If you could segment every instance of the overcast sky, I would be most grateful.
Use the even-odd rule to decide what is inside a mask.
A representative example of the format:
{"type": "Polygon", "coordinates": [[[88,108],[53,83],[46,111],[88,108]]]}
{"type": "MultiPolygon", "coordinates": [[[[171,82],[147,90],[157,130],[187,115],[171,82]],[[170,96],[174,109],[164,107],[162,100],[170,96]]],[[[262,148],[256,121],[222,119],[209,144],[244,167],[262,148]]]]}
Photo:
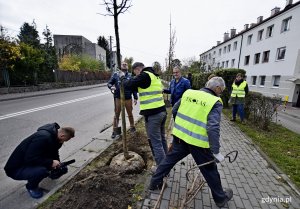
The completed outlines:
{"type": "MultiPolygon", "coordinates": [[[[155,61],[159,61],[164,67],[168,51],[169,43],[169,31],[170,15],[172,22],[172,27],[176,32],[177,42],[175,48],[175,57],[183,61],[192,57],[199,59],[199,54],[215,46],[217,41],[222,41],[224,32],[230,32],[231,27],[237,29],[237,32],[241,31],[246,23],[256,23],[257,16],[269,17],[272,9],[276,6],[282,9],[285,7],[285,0],[203,0],[132,0],[132,6],[129,11],[119,16],[119,28],[122,57],[133,57],[135,61],[140,61],[145,63],[145,65],[151,65],[155,61]]],[[[24,22],[32,23],[34,19],[42,39],[42,32],[47,24],[53,34],[76,35],[81,35],[95,43],[100,35],[105,37],[114,36],[113,17],[107,16],[102,16],[96,13],[105,13],[105,8],[102,4],[104,0],[0,0],[0,24],[5,27],[12,36],[16,36],[19,32],[20,28],[24,22]]],[[[115,37],[113,45],[115,45],[115,37]]]]}

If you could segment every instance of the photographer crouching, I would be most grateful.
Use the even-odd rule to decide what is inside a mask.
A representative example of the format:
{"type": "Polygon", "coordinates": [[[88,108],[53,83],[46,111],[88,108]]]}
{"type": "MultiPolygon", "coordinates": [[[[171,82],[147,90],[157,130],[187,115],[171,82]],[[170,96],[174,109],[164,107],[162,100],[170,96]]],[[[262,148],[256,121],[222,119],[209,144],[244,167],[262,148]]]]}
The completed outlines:
{"type": "Polygon", "coordinates": [[[49,177],[53,179],[59,178],[59,177],[67,172],[67,168],[65,164],[62,165],[59,158],[59,150],[64,142],[69,140],[74,137],[75,133],[74,128],[68,127],[60,127],[57,123],[53,123],[42,126],[33,134],[25,139],[18,145],[9,158],[4,168],[7,175],[8,176],[15,180],[27,180],[26,188],[28,192],[32,198],[40,198],[43,196],[43,192],[41,188],[39,188],[39,184],[44,178],[49,177]],[[53,170],[56,175],[53,175],[53,170]]]}

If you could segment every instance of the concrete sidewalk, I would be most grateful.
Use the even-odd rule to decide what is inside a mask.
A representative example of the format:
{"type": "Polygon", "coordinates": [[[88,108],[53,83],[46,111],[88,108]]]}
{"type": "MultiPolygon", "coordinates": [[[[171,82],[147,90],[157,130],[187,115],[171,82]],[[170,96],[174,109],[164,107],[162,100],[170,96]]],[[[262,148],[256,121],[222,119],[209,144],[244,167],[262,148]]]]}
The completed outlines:
{"type": "MultiPolygon", "coordinates": [[[[264,154],[259,151],[253,144],[250,139],[246,136],[231,122],[227,119],[223,117],[221,127],[221,153],[225,154],[236,149],[239,152],[237,160],[231,164],[227,160],[218,165],[223,187],[232,189],[234,194],[233,199],[228,203],[227,208],[239,208],[252,209],[264,208],[268,209],[279,208],[289,208],[300,209],[300,192],[292,188],[294,186],[287,184],[290,183],[287,177],[281,174],[276,168],[272,168],[268,162],[263,156],[264,154]],[[283,183],[282,179],[286,179],[287,183],[283,183]]],[[[166,209],[180,208],[187,191],[187,185],[191,183],[186,180],[186,171],[195,165],[193,158],[189,156],[177,163],[170,173],[170,175],[167,180],[168,187],[164,191],[161,203],[157,208],[166,209]]],[[[204,186],[186,208],[202,208],[206,209],[211,208],[218,208],[214,202],[207,184],[204,186]]],[[[149,192],[142,206],[143,209],[154,208],[160,191],[149,192]]],[[[193,171],[198,173],[198,168],[193,171]]]]}

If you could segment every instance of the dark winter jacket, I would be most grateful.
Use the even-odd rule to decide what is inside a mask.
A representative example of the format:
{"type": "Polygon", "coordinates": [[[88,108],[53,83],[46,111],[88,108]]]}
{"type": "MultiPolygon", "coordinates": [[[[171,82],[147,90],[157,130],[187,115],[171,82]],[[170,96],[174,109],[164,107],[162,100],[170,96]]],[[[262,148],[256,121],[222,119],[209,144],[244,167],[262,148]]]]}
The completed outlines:
{"type": "MultiPolygon", "coordinates": [[[[120,81],[118,73],[114,73],[108,82],[108,84],[107,85],[110,90],[113,85],[114,87],[115,85],[116,89],[114,93],[114,98],[116,98],[120,99],[120,81]]],[[[125,100],[131,99],[133,94],[134,99],[138,100],[137,91],[134,91],[129,88],[124,88],[125,100]]],[[[129,80],[131,78],[131,74],[127,72],[126,71],[125,76],[126,80],[129,80]]]]}
{"type": "MultiPolygon", "coordinates": [[[[124,86],[133,90],[134,91],[138,91],[138,87],[144,89],[148,88],[151,84],[151,80],[150,76],[146,73],[144,72],[147,71],[153,73],[154,75],[159,76],[159,75],[155,73],[152,67],[145,67],[139,75],[133,78],[124,81],[124,86]]],[[[164,106],[152,109],[142,110],[140,112],[141,115],[148,116],[160,113],[161,112],[166,111],[165,104],[164,106]]]]}
{"type": "MultiPolygon", "coordinates": [[[[215,103],[215,104],[212,108],[209,114],[208,113],[207,123],[206,127],[209,141],[211,151],[215,154],[219,154],[220,142],[220,128],[221,114],[223,106],[221,102],[219,101],[215,103]]],[[[174,105],[172,112],[175,117],[176,115],[180,105],[181,99],[174,105]]],[[[215,96],[217,96],[211,89],[207,88],[203,88],[199,91],[204,91],[211,94],[215,96]]]]}
{"type": "Polygon", "coordinates": [[[60,127],[56,122],[51,124],[47,124],[38,128],[37,132],[36,132],[22,141],[15,149],[9,158],[4,168],[5,171],[8,176],[12,176],[16,169],[23,167],[32,166],[41,166],[45,167],[50,170],[52,166],[53,160],[60,160],[58,151],[62,145],[58,140],[57,136],[58,130],[60,127]]]}
{"type": "Polygon", "coordinates": [[[164,89],[163,93],[171,94],[171,102],[172,106],[181,98],[183,94],[186,90],[191,88],[191,86],[189,80],[183,77],[181,77],[177,83],[175,79],[172,79],[170,83],[169,89],[164,89]]]}

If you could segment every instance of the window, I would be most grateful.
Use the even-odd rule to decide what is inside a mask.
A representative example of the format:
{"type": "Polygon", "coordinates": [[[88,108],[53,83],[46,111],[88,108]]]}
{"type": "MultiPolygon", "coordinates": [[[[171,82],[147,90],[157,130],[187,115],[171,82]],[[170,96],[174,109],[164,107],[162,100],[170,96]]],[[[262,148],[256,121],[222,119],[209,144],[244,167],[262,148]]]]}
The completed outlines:
{"type": "Polygon", "coordinates": [[[226,68],[228,68],[229,60],[227,60],[226,63],[226,68]]]}
{"type": "Polygon", "coordinates": [[[231,67],[233,68],[235,63],[235,59],[232,59],[231,62],[231,67]]]}
{"type": "Polygon", "coordinates": [[[273,33],[274,25],[270,25],[272,26],[267,27],[266,38],[272,37],[273,33]]]}
{"type": "Polygon", "coordinates": [[[216,52],[216,51],[214,51],[213,53],[215,56],[216,52]]]}
{"type": "Polygon", "coordinates": [[[260,60],[260,53],[256,53],[255,56],[254,60],[254,64],[258,64],[260,60]]]}
{"type": "Polygon", "coordinates": [[[263,36],[263,31],[265,30],[261,29],[263,30],[258,31],[257,41],[261,41],[263,36]]]}
{"type": "Polygon", "coordinates": [[[245,55],[244,64],[245,65],[249,65],[250,57],[250,55],[246,56],[245,55]]]}
{"type": "Polygon", "coordinates": [[[223,50],[224,55],[226,53],[227,47],[225,46],[223,50]]]}
{"type": "Polygon", "coordinates": [[[279,87],[280,77],[282,76],[280,76],[276,75],[278,76],[273,76],[273,80],[272,78],[273,82],[273,87],[279,87]]]}
{"type": "Polygon", "coordinates": [[[211,55],[210,52],[208,57],[210,58],[208,59],[211,59],[211,55]]]}
{"type": "Polygon", "coordinates": [[[221,55],[222,49],[219,49],[219,55],[221,55]]]}
{"type": "Polygon", "coordinates": [[[260,76],[260,86],[264,86],[265,84],[265,80],[266,76],[260,76]]]}
{"type": "Polygon", "coordinates": [[[251,80],[252,85],[256,85],[257,77],[258,76],[253,76],[252,75],[251,80]]]}
{"type": "Polygon", "coordinates": [[[248,36],[247,41],[247,45],[250,45],[252,40],[252,34],[248,36]]]}
{"type": "Polygon", "coordinates": [[[222,68],[224,68],[225,62],[223,60],[222,64],[222,68]]]}
{"type": "Polygon", "coordinates": [[[212,59],[212,64],[216,63],[215,62],[215,58],[212,59]]]}
{"type": "Polygon", "coordinates": [[[282,47],[277,49],[277,53],[276,60],[283,60],[285,57],[286,47],[282,47]]]}
{"type": "Polygon", "coordinates": [[[264,51],[263,53],[262,62],[265,63],[269,62],[269,57],[270,51],[264,51]]]}
{"type": "Polygon", "coordinates": [[[231,48],[231,44],[229,44],[228,47],[228,52],[230,52],[231,48]]]}
{"type": "Polygon", "coordinates": [[[238,41],[234,42],[233,49],[234,52],[237,48],[237,42],[238,41]]]}
{"type": "Polygon", "coordinates": [[[290,24],[292,17],[288,17],[290,18],[287,18],[282,21],[281,32],[284,32],[290,30],[290,24]]]}

